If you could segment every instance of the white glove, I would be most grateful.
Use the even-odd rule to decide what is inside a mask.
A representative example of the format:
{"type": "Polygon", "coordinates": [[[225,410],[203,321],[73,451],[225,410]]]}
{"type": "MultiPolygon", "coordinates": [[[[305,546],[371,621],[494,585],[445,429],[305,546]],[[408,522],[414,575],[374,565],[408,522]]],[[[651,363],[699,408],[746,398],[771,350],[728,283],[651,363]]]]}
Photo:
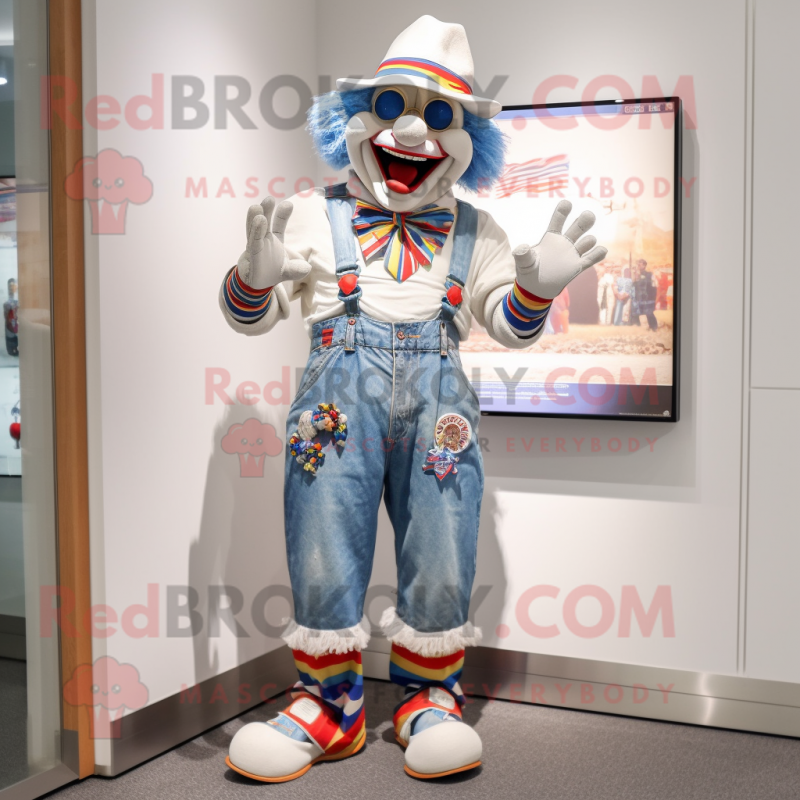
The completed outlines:
{"type": "Polygon", "coordinates": [[[566,232],[562,234],[563,225],[572,208],[571,202],[565,199],[558,203],[548,228],[538,245],[532,248],[528,245],[520,245],[513,251],[516,267],[517,281],[523,289],[541,298],[550,300],[556,297],[577,275],[606,257],[608,249],[596,246],[596,239],[592,236],[583,236],[595,222],[595,215],[588,210],[581,213],[566,232]]]}
{"type": "Polygon", "coordinates": [[[306,276],[311,268],[308,263],[300,259],[288,259],[283,244],[285,230],[293,209],[291,202],[282,200],[273,216],[276,200],[267,196],[260,205],[254,204],[248,209],[246,226],[247,240],[247,247],[240,257],[237,266],[239,277],[250,288],[258,290],[265,289],[287,280],[299,280],[306,276]]]}

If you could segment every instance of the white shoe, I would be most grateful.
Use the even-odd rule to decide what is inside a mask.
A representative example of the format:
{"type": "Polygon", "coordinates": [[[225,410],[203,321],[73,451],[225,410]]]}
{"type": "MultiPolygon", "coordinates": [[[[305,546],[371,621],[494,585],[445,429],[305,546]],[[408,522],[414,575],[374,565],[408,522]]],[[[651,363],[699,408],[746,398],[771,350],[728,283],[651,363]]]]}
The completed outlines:
{"type": "Polygon", "coordinates": [[[411,736],[405,751],[405,771],[413,777],[427,779],[441,777],[475,768],[481,764],[482,742],[476,731],[464,722],[444,721],[411,736]]]}
{"type": "Polygon", "coordinates": [[[226,762],[231,769],[247,777],[264,782],[280,782],[292,780],[304,774],[325,753],[318,745],[310,741],[300,741],[283,734],[271,725],[261,722],[247,723],[236,733],[231,742],[226,762]]]}
{"type": "Polygon", "coordinates": [[[315,762],[344,759],[359,752],[364,746],[367,732],[362,728],[356,740],[336,752],[328,753],[312,739],[313,733],[301,728],[288,714],[310,725],[317,720],[318,726],[317,735],[324,734],[328,725],[327,737],[323,741],[329,741],[331,724],[338,732],[338,723],[334,722],[320,700],[309,697],[303,697],[293,702],[291,706],[268,723],[249,723],[238,731],[231,742],[226,763],[233,770],[249,778],[264,782],[283,782],[292,780],[305,774],[315,762]],[[292,733],[302,729],[307,738],[298,739],[284,733],[278,728],[283,728],[292,733]]]}

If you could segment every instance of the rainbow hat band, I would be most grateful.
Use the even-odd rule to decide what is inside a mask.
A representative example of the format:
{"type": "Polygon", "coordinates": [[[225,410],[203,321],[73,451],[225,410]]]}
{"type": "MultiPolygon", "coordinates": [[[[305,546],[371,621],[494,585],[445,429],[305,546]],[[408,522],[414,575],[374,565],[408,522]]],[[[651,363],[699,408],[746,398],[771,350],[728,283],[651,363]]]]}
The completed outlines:
{"type": "Polygon", "coordinates": [[[370,78],[347,77],[337,80],[337,87],[340,91],[396,85],[412,86],[434,92],[459,102],[466,110],[483,118],[491,118],[501,110],[501,105],[495,100],[477,97],[473,94],[474,70],[472,55],[463,26],[455,23],[446,23],[425,14],[399,34],[389,48],[375,75],[370,78]]]}
{"type": "Polygon", "coordinates": [[[406,58],[393,58],[383,62],[375,74],[376,78],[388,75],[401,75],[418,76],[433,81],[446,90],[467,95],[472,95],[472,88],[463,78],[439,64],[424,59],[406,58]]]}

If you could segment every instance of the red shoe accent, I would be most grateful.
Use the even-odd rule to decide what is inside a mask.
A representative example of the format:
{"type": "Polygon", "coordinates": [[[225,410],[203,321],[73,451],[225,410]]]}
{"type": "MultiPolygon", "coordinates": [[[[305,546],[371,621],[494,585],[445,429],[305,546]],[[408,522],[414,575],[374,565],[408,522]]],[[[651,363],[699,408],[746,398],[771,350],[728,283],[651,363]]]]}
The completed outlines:
{"type": "Polygon", "coordinates": [[[365,727],[365,718],[363,706],[356,722],[345,733],[341,730],[339,721],[333,710],[322,700],[310,694],[303,693],[283,713],[293,721],[328,755],[336,755],[350,747],[357,741],[365,727]]]}
{"type": "Polygon", "coordinates": [[[444,688],[436,686],[429,686],[416,694],[398,708],[393,717],[393,721],[397,740],[404,748],[408,742],[401,738],[400,734],[404,725],[412,716],[416,716],[423,711],[430,708],[441,709],[462,719],[462,711],[460,706],[453,695],[444,688]]]}

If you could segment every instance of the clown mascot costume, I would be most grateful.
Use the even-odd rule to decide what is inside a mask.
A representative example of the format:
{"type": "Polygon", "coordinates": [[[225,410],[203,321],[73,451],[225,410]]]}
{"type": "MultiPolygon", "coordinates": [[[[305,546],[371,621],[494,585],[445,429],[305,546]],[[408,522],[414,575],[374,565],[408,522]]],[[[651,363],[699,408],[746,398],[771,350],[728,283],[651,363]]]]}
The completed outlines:
{"type": "Polygon", "coordinates": [[[390,678],[405,689],[394,716],[395,738],[405,750],[405,770],[416,778],[434,778],[479,766],[483,749],[478,734],[462,720],[463,693],[459,683],[466,648],[480,642],[480,631],[468,621],[483,484],[482,456],[476,440],[480,405],[461,368],[458,348],[475,318],[495,340],[510,348],[527,348],[541,335],[551,302],[575,276],[607,255],[586,232],[595,218],[585,211],[562,233],[571,205],[562,199],[538,245],[510,248],[506,235],[489,215],[453,197],[454,184],[472,191],[497,179],[503,167],[504,140],[492,119],[501,105],[473,95],[473,63],[464,28],[424,15],[398,36],[372,79],[339,79],[336,91],[315,99],[308,125],[318,153],[336,170],[351,165],[349,181],[276,205],[271,197],[248,210],[246,249],[222,283],[219,304],[235,331],[258,336],[288,316],[290,301],[298,296],[311,340],[310,358],[288,416],[284,501],[287,551],[295,614],[284,634],[300,673],[290,707],[266,723],[247,723],[232,739],[227,764],[237,772],[270,783],[302,776],[315,762],[345,758],[361,750],[366,737],[361,653],[371,634],[363,605],[372,567],[379,505],[383,497],[394,530],[398,581],[397,604],[382,615],[380,628],[391,643],[390,678]]]}

